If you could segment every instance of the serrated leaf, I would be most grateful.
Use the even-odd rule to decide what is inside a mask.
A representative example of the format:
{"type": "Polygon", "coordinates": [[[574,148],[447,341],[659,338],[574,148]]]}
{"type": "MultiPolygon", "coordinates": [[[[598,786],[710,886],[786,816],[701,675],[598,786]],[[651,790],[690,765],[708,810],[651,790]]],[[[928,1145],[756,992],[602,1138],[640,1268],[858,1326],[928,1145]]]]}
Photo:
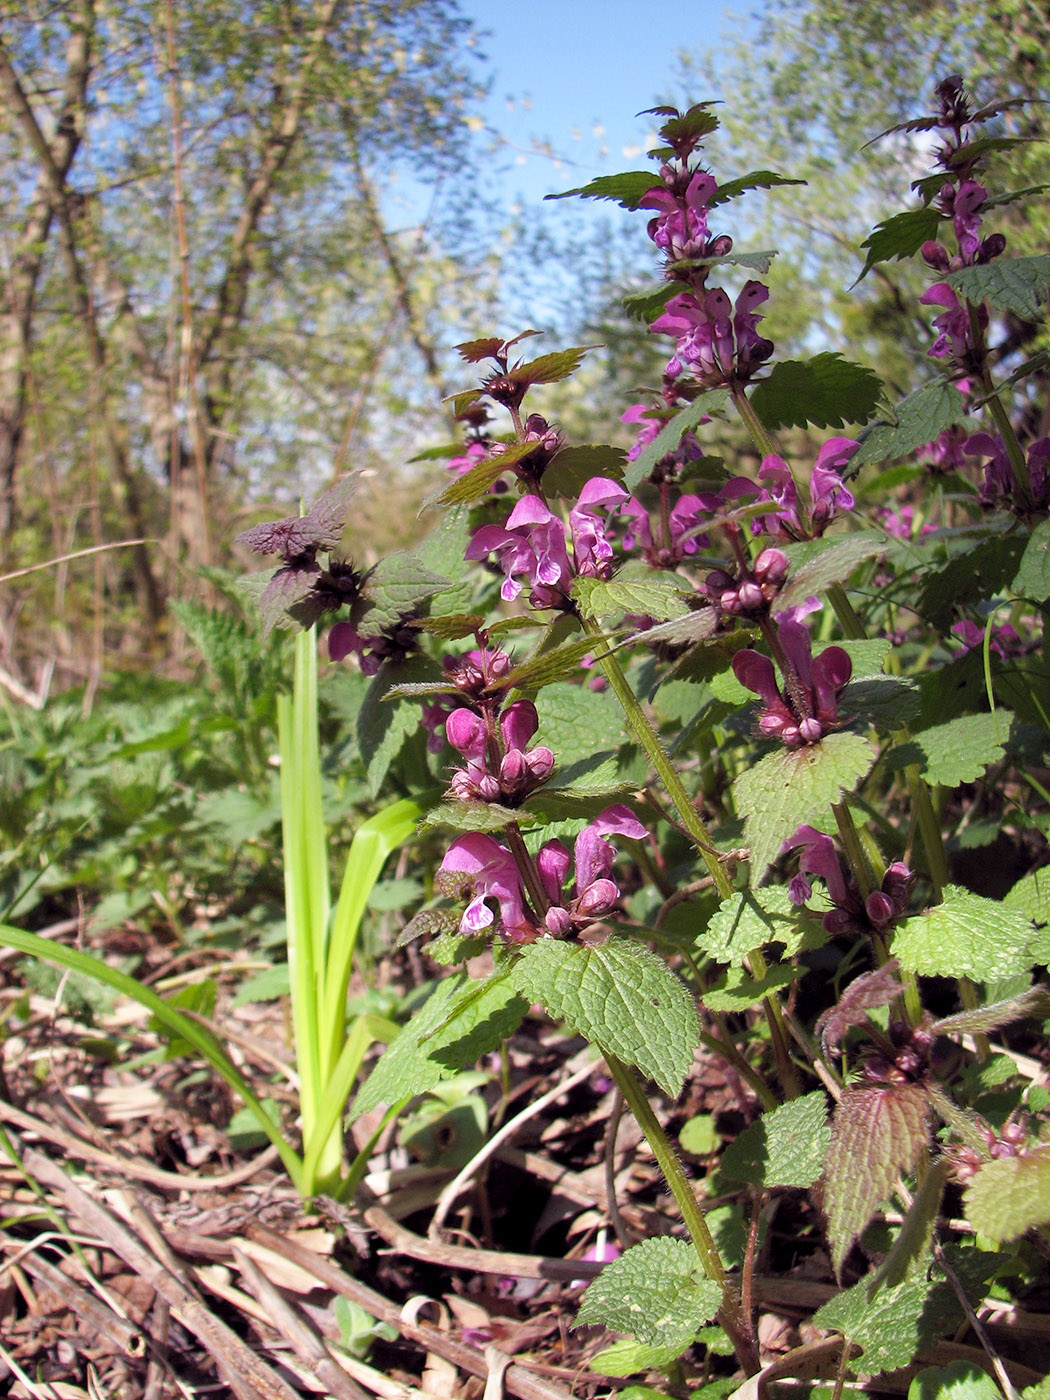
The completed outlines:
{"type": "Polygon", "coordinates": [[[369,572],[362,590],[363,607],[355,607],[353,615],[355,625],[368,636],[396,625],[403,615],[412,611],[421,603],[450,586],[450,580],[427,567],[415,552],[397,551],[385,557],[369,572]]]}
{"type": "MultiPolygon", "coordinates": [[[[987,1370],[967,1361],[956,1360],[943,1367],[922,1369],[914,1377],[908,1391],[907,1400],[1001,1400],[1002,1393],[994,1378],[987,1370]]],[[[1029,1392],[1025,1391],[1025,1396],[1028,1400],[1029,1392]]]]}
{"type": "Polygon", "coordinates": [[[842,1292],[821,1307],[813,1317],[813,1326],[839,1332],[850,1342],[862,1348],[862,1356],[852,1364],[872,1374],[901,1369],[911,1361],[928,1335],[922,1312],[935,1286],[923,1278],[913,1278],[895,1287],[883,1289],[872,1300],[868,1298],[869,1281],[865,1280],[842,1292]]]}
{"type": "Polygon", "coordinates": [[[529,797],[520,812],[534,819],[542,819],[546,824],[576,818],[591,820],[612,803],[625,801],[635,789],[637,785],[615,780],[603,783],[588,783],[586,779],[582,779],[571,787],[554,788],[545,786],[529,797]]]}
{"type": "Polygon", "coordinates": [[[625,720],[615,696],[609,691],[598,692],[564,682],[558,682],[544,687],[535,697],[543,741],[554,753],[559,768],[591,758],[594,754],[617,750],[628,738],[625,720]]]}
{"type": "Polygon", "coordinates": [[[994,712],[959,716],[948,723],[919,731],[912,736],[913,743],[922,755],[922,773],[928,783],[953,787],[976,780],[992,764],[1003,758],[1013,716],[1008,712],[1000,709],[994,712]]]}
{"type": "Polygon", "coordinates": [[[582,187],[544,196],[548,200],[562,199],[574,196],[613,201],[628,210],[636,210],[645,194],[655,189],[664,189],[662,183],[652,170],[622,172],[617,174],[599,176],[582,187]]]}
{"type": "Polygon", "coordinates": [[[371,795],[377,796],[391,764],[405,743],[420,728],[420,713],[418,700],[399,699],[386,704],[385,695],[394,683],[411,684],[425,684],[438,678],[437,664],[422,656],[410,656],[396,667],[384,662],[368,687],[357,716],[356,728],[359,751],[366,759],[366,774],[371,795]]]}
{"type": "Polygon", "coordinates": [[[705,415],[723,407],[728,400],[728,392],[723,389],[701,394],[690,404],[681,410],[662,428],[657,436],[626,469],[625,478],[627,489],[634,490],[664,458],[677,450],[685,434],[698,426],[705,415]]]}
{"type": "MultiPolygon", "coordinates": [[[[522,456],[527,455],[524,450],[513,453],[508,451],[482,460],[467,471],[436,491],[424,501],[424,507],[437,504],[452,505],[470,504],[484,496],[494,482],[522,456]]],[[[536,444],[527,444],[528,450],[534,450],[536,444]]]]}
{"type": "Polygon", "coordinates": [[[838,352],[822,352],[808,360],[783,360],[776,364],[767,378],[758,383],[750,396],[752,406],[767,428],[774,430],[789,426],[842,427],[847,423],[866,423],[874,415],[882,389],[881,381],[872,369],[844,359],[838,352]]]}
{"type": "Polygon", "coordinates": [[[663,960],[640,945],[612,935],[601,945],[585,945],[544,937],[523,948],[511,974],[515,987],[531,1001],[540,1001],[549,1013],[599,1047],[638,1069],[674,1098],[680,1092],[699,1042],[699,1023],[692,996],[663,960]]]}
{"type": "Polygon", "coordinates": [[[830,1125],[827,1121],[827,1102],[825,1094],[818,1090],[782,1105],[749,1125],[727,1149],[720,1160],[719,1171],[723,1178],[761,1185],[767,1189],[811,1186],[821,1175],[831,1135],[830,1125]]]}
{"type": "Polygon", "coordinates": [[[1031,1227],[1050,1224],[1050,1146],[1031,1149],[1023,1156],[1001,1158],[982,1165],[966,1189],[964,1199],[966,1217],[982,1235],[995,1244],[1015,1239],[1031,1227]]]}
{"type": "Polygon", "coordinates": [[[921,694],[917,683],[909,677],[889,676],[866,676],[851,681],[840,696],[840,711],[849,718],[850,723],[859,723],[860,727],[874,727],[880,734],[893,734],[904,725],[909,725],[917,719],[921,708],[921,694]]]}
{"type": "Polygon", "coordinates": [[[561,449],[543,472],[542,482],[545,495],[549,498],[554,496],[572,501],[576,500],[586,482],[597,476],[622,482],[626,454],[621,449],[606,445],[581,445],[561,449]]]}
{"type": "Polygon", "coordinates": [[[927,576],[919,595],[918,606],[921,615],[943,632],[947,631],[962,607],[991,598],[1009,586],[1016,574],[1026,547],[1024,535],[1016,534],[983,540],[955,558],[943,568],[927,576]]]}
{"type": "Polygon", "coordinates": [[[861,448],[850,458],[850,470],[855,471],[866,465],[879,463],[903,457],[937,438],[941,431],[967,418],[965,401],[957,388],[943,380],[937,380],[915,391],[897,404],[894,410],[895,421],[879,421],[861,435],[861,448]]]}
{"type": "Polygon", "coordinates": [[[459,640],[475,634],[477,630],[485,625],[486,619],[482,614],[472,614],[452,613],[420,619],[419,626],[421,630],[447,641],[459,640]]]}
{"type": "Polygon", "coordinates": [[[880,222],[861,246],[868,250],[865,263],[857,280],[861,281],[876,264],[892,259],[900,260],[913,256],[927,240],[936,240],[942,216],[936,209],[926,206],[920,209],[905,211],[880,222]]]}
{"type": "Polygon", "coordinates": [[[803,935],[799,908],[792,904],[786,886],[772,886],[758,891],[736,892],[724,901],[711,917],[706,928],[697,935],[698,950],[720,963],[740,968],[753,949],[760,949],[770,943],[782,943],[785,947],[785,956],[793,956],[800,947],[803,935]]]}
{"type": "Polygon", "coordinates": [[[576,638],[549,651],[542,652],[512,669],[503,679],[504,685],[522,690],[537,690],[557,681],[564,681],[567,677],[580,677],[582,659],[600,645],[600,639],[585,636],[576,638]]]}
{"type": "MultiPolygon", "coordinates": [[[[631,644],[644,644],[667,643],[673,645],[707,641],[713,637],[719,623],[719,610],[705,605],[631,635],[631,644]]],[[[722,654],[721,666],[727,665],[731,655],[722,654]]],[[[720,645],[728,639],[719,637],[720,645]]],[[[747,639],[740,644],[746,645],[747,639]]]]}
{"type": "Polygon", "coordinates": [[[741,266],[762,274],[767,273],[777,255],[776,250],[763,250],[747,253],[738,253],[732,252],[710,257],[681,259],[669,265],[668,270],[677,273],[700,268],[712,268],[722,265],[741,266]]]}
{"type": "Polygon", "coordinates": [[[836,1003],[818,1018],[815,1029],[822,1036],[822,1045],[825,1055],[836,1052],[849,1027],[866,1024],[868,1010],[888,1004],[901,992],[896,961],[890,960],[880,967],[854,978],[844,990],[836,1003]]]}
{"type": "Polygon", "coordinates": [[[780,966],[768,969],[761,979],[754,979],[744,975],[739,970],[728,972],[720,984],[715,984],[705,990],[702,1004],[709,1010],[724,1014],[740,1014],[757,1005],[767,997],[796,980],[799,971],[791,966],[780,966]]]}
{"type": "Polygon", "coordinates": [[[515,1031],[529,1007],[502,973],[494,974],[485,988],[472,987],[467,973],[459,973],[441,982],[425,1004],[386,1050],[354,1100],[350,1121],[384,1103],[391,1105],[431,1089],[496,1048],[515,1031]],[[467,1004],[457,1012],[457,1003],[467,999],[467,1004]],[[467,988],[477,995],[463,997],[467,988]]]}
{"type": "Polygon", "coordinates": [[[860,563],[884,552],[886,547],[885,537],[873,531],[864,532],[820,541],[825,547],[814,553],[803,562],[797,564],[788,549],[790,571],[786,585],[777,599],[776,608],[778,612],[803,603],[808,597],[818,594],[834,584],[846,581],[860,563]]]}
{"type": "MultiPolygon", "coordinates": [[[[521,810],[504,807],[498,804],[478,801],[448,801],[431,808],[420,822],[420,833],[437,828],[451,828],[455,830],[489,832],[499,831],[523,816],[521,810]]],[[[523,824],[528,825],[527,819],[523,824]]]]}
{"type": "Polygon", "coordinates": [[[1050,254],[1020,258],[999,258],[989,263],[970,266],[948,274],[943,279],[961,299],[976,304],[987,301],[998,310],[1010,312],[1026,321],[1037,322],[1041,319],[1040,306],[1047,300],[1047,290],[1050,283],[1050,254]]]}
{"type": "Polygon", "coordinates": [[[1040,522],[1033,530],[1028,540],[1012,585],[1013,591],[1020,596],[1033,602],[1041,603],[1050,599],[1050,519],[1040,522]]]}
{"type": "Polygon", "coordinates": [[[590,577],[577,577],[573,583],[573,598],[585,615],[597,621],[623,615],[648,616],[659,622],[680,616],[688,610],[682,591],[672,584],[635,579],[613,579],[608,581],[590,577]]]}
{"type": "Polygon", "coordinates": [[[1030,947],[1036,933],[1027,917],[994,901],[949,885],[944,892],[944,903],[899,923],[894,932],[892,951],[902,970],[930,976],[967,977],[975,981],[992,981],[1027,971],[1032,963],[1030,947]]]}
{"type": "Polygon", "coordinates": [[[775,172],[761,169],[719,184],[715,193],[709,203],[709,207],[715,207],[719,204],[736,197],[752,189],[766,189],[788,185],[806,185],[806,181],[801,179],[786,177],[775,172]]]}
{"type": "Polygon", "coordinates": [[[988,1033],[1021,1019],[1050,1017],[1050,991],[1043,987],[1033,986],[1018,995],[1003,999],[972,1010],[966,1010],[938,1020],[932,1025],[931,1030],[936,1036],[966,1032],[971,1034],[988,1033]]]}
{"type": "Polygon", "coordinates": [[[648,323],[662,313],[671,297],[677,294],[677,288],[673,282],[669,282],[646,292],[624,297],[622,303],[625,314],[632,319],[648,323]]]}
{"type": "Polygon", "coordinates": [[[701,1263],[692,1244],[660,1235],[644,1240],[607,1265],[599,1277],[589,1285],[577,1315],[577,1325],[600,1325],[636,1338],[644,1344],[676,1348],[676,1355],[689,1346],[699,1328],[713,1319],[721,1303],[721,1286],[704,1277],[701,1263]]]}
{"type": "Polygon", "coordinates": [[[947,1158],[942,1157],[928,1167],[890,1250],[869,1286],[869,1297],[882,1288],[894,1288],[910,1277],[926,1273],[930,1258],[930,1248],[945,1187],[951,1174],[952,1166],[947,1158]]]}
{"type": "Polygon", "coordinates": [[[514,371],[515,380],[531,385],[560,382],[575,372],[588,350],[599,347],[593,346],[580,346],[549,353],[516,367],[514,371]]]}
{"type": "Polygon", "coordinates": [[[626,1337],[593,1355],[586,1364],[589,1370],[608,1376],[623,1377],[655,1370],[663,1370],[679,1358],[680,1348],[659,1345],[647,1346],[626,1337]]]}
{"type": "Polygon", "coordinates": [[[899,1174],[911,1171],[928,1140],[928,1099],[923,1085],[907,1083],[845,1088],[835,1112],[825,1165],[824,1205],[833,1266],[837,1275],[855,1239],[862,1233],[876,1211],[889,1198],[899,1174]]]}
{"type": "Polygon", "coordinates": [[[862,736],[850,733],[835,733],[825,736],[818,744],[795,749],[778,749],[738,775],[732,786],[738,812],[745,817],[744,842],[751,851],[750,884],[756,887],[779,854],[784,841],[801,825],[818,822],[833,804],[852,791],[869,772],[877,756],[874,746],[862,736]]]}

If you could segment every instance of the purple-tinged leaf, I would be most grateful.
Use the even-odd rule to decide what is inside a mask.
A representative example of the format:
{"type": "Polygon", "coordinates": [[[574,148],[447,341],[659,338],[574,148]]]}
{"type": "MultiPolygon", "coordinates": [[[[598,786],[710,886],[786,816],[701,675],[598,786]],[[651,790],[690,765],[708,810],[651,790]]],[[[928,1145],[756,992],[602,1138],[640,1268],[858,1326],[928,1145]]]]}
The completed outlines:
{"type": "Polygon", "coordinates": [[[896,961],[890,960],[880,968],[857,977],[847,986],[836,1004],[823,1013],[816,1023],[816,1031],[821,1034],[825,1056],[835,1053],[849,1028],[865,1024],[867,1010],[887,1004],[901,991],[896,961]]]}
{"type": "Polygon", "coordinates": [[[1050,991],[1042,987],[1032,987],[1019,995],[972,1010],[960,1012],[937,1021],[930,1028],[931,1032],[938,1035],[947,1035],[960,1033],[986,1034],[1003,1026],[1022,1019],[1050,1017],[1050,991]]]}
{"type": "Polygon", "coordinates": [[[941,1157],[928,1168],[891,1248],[870,1284],[869,1297],[873,1297],[879,1289],[895,1287],[910,1277],[925,1275],[929,1262],[932,1237],[945,1187],[951,1171],[951,1164],[947,1158],[941,1157]]]}
{"type": "Polygon", "coordinates": [[[834,1269],[838,1276],[848,1252],[880,1206],[889,1199],[898,1176],[912,1169],[928,1140],[928,1096],[923,1085],[912,1083],[846,1088],[836,1109],[824,1173],[824,1206],[834,1269]]]}

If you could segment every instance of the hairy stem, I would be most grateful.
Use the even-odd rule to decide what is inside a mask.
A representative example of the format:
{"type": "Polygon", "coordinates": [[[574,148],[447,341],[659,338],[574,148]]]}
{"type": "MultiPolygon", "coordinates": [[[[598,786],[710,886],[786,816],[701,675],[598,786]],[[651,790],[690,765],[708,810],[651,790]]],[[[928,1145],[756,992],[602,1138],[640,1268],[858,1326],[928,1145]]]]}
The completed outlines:
{"type": "Polygon", "coordinates": [[[616,1083],[646,1138],[676,1202],[707,1277],[721,1286],[723,1300],[717,1317],[733,1346],[738,1362],[748,1375],[756,1374],[760,1367],[757,1345],[751,1321],[743,1309],[734,1287],[730,1281],[692,1187],[672,1146],[657,1118],[634,1072],[625,1064],[605,1052],[604,1058],[616,1083]]]}

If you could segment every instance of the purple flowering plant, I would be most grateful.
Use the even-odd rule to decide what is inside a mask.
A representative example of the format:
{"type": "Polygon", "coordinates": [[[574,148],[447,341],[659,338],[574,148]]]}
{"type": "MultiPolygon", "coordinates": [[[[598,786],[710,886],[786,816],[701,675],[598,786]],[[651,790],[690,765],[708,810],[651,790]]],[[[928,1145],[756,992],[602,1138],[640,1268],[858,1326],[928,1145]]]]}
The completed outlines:
{"type": "MultiPolygon", "coordinates": [[[[1045,890],[1047,792],[1039,772],[1050,744],[1050,682],[1041,629],[1050,597],[1050,445],[1032,408],[1038,366],[1009,359],[1007,319],[1045,300],[1050,261],[1010,257],[994,214],[1023,193],[993,193],[990,155],[1010,148],[996,124],[1010,104],[978,105],[957,76],[938,84],[932,110],[894,133],[933,136],[935,169],[914,184],[911,206],[873,231],[863,269],[917,254],[935,278],[915,309],[929,324],[929,378],[891,409],[876,372],[826,350],[807,359],[778,358],[770,330],[777,310],[771,253],[740,253],[726,231],[730,203],[750,190],[797,183],[768,169],[725,180],[706,166],[703,142],[719,125],[711,104],[661,109],[656,169],[605,177],[571,193],[645,211],[663,280],[631,304],[645,313],[655,356],[654,382],[618,414],[635,436],[626,446],[571,444],[543,412],[542,387],[571,377],[590,347],[527,355],[532,335],[480,337],[457,347],[478,378],[450,403],[467,430],[427,504],[441,519],[418,548],[359,572],[339,555],[347,497],[328,495],[303,516],[248,531],[244,544],[282,557],[263,602],[295,625],[330,622],[329,657],[372,678],[356,718],[371,793],[412,796],[425,811],[418,838],[432,893],[404,930],[445,972],[431,1003],[405,1027],[353,1099],[353,1115],[397,1103],[501,1045],[535,1006],[593,1043],[650,1144],[679,1211],[677,1262],[635,1240],[586,1293],[578,1318],[625,1330],[623,1296],[646,1315],[639,1251],[652,1260],[653,1288],[676,1288],[691,1319],[672,1348],[689,1358],[705,1322],[722,1326],[741,1377],[763,1366],[753,1300],[760,1216],[783,1190],[810,1191],[806,1229],[833,1282],[889,1294],[907,1277],[937,1287],[952,1215],[1017,1259],[1050,1222],[1050,1097],[1011,1072],[993,1083],[992,1044],[1004,1026],[1047,1016],[1045,890]],[[735,1267],[715,1238],[665,1123],[700,1054],[719,1058],[737,1090],[742,1133],[708,1170],[702,1189],[731,1201],[747,1245],[735,1267]],[[877,1247],[866,1232],[897,1198],[907,1226],[877,1247]],[[980,645],[992,610],[1002,615],[991,646],[980,645]],[[994,863],[969,859],[982,842],[998,851],[994,863]],[[489,971],[473,981],[465,963],[481,955],[489,971]]],[[[841,1293],[815,1320],[842,1339],[842,1378],[861,1329],[841,1293]]],[[[636,1320],[634,1341],[655,1347],[659,1333],[636,1320]]]]}

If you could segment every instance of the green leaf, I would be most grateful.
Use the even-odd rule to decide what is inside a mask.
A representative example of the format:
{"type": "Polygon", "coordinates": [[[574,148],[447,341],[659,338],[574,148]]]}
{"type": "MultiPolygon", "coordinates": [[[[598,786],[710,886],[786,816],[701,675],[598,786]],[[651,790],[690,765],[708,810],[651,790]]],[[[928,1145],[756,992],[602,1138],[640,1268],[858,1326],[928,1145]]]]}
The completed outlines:
{"type": "Polygon", "coordinates": [[[909,760],[913,746],[920,752],[923,775],[928,783],[953,787],[976,780],[992,764],[1003,759],[1012,717],[1009,711],[1000,711],[962,715],[945,724],[922,730],[912,736],[912,742],[907,745],[909,760]]]}
{"type": "Polygon", "coordinates": [[[808,182],[801,179],[786,177],[775,172],[761,169],[719,184],[715,193],[709,203],[711,208],[753,189],[766,189],[787,185],[803,185],[808,182]]]}
{"type": "Polygon", "coordinates": [[[952,1170],[951,1162],[943,1156],[927,1168],[889,1253],[883,1261],[869,1287],[869,1295],[884,1287],[895,1287],[910,1277],[926,1273],[929,1264],[931,1244],[944,1191],[952,1170]]]}
{"type": "Polygon", "coordinates": [[[846,360],[837,352],[823,352],[808,360],[784,360],[777,363],[767,378],[757,384],[750,397],[752,406],[768,429],[775,430],[788,426],[842,427],[847,423],[866,423],[874,415],[882,388],[880,378],[869,368],[846,360]]]}
{"type": "Polygon", "coordinates": [[[625,454],[622,449],[601,445],[581,445],[561,449],[543,472],[542,482],[545,495],[549,498],[553,496],[575,501],[586,482],[597,476],[622,482],[625,463],[625,454]]]}
{"type": "Polygon", "coordinates": [[[970,1362],[956,1360],[941,1368],[930,1367],[920,1370],[913,1379],[908,1391],[907,1400],[1001,1400],[1001,1392],[995,1380],[989,1372],[970,1362]]]}
{"type": "Polygon", "coordinates": [[[679,293],[674,282],[669,282],[651,290],[623,298],[622,303],[626,315],[634,320],[649,323],[662,313],[671,297],[679,293]]]}
{"type": "Polygon", "coordinates": [[[450,586],[450,580],[436,573],[425,565],[415,552],[397,551],[384,557],[369,573],[363,588],[364,608],[354,613],[355,624],[370,635],[395,625],[403,615],[416,609],[422,602],[450,586]]]}
{"type": "Polygon", "coordinates": [[[615,579],[607,581],[591,577],[579,577],[573,581],[573,597],[585,615],[595,620],[618,617],[625,613],[638,616],[648,616],[659,622],[678,617],[688,610],[681,590],[671,584],[640,579],[615,579]]]}
{"type": "Polygon", "coordinates": [[[940,570],[928,576],[919,595],[918,611],[942,632],[947,632],[962,607],[994,597],[1009,586],[1017,573],[1027,542],[1022,534],[986,539],[971,545],[940,570]]]}
{"type": "Polygon", "coordinates": [[[835,733],[825,736],[819,744],[793,749],[777,749],[737,776],[732,787],[738,812],[745,817],[744,842],[751,850],[750,884],[756,887],[779,854],[784,841],[803,824],[819,822],[830,806],[855,788],[869,772],[877,756],[874,746],[862,736],[850,733],[835,733]]]}
{"type": "Polygon", "coordinates": [[[1040,986],[1032,986],[1017,994],[970,1010],[965,1010],[940,1019],[933,1023],[930,1030],[937,1035],[946,1035],[966,1032],[972,1034],[987,1034],[1021,1019],[1050,1017],[1050,991],[1040,986]]]}
{"type": "Polygon", "coordinates": [[[613,201],[628,210],[637,210],[640,201],[647,192],[663,187],[659,177],[651,170],[622,172],[617,174],[599,176],[584,186],[543,197],[549,200],[562,199],[575,196],[613,201]]]}
{"type": "Polygon", "coordinates": [[[943,903],[903,922],[895,928],[892,950],[902,970],[928,976],[967,977],[975,981],[992,981],[1027,971],[1032,963],[1031,946],[1037,935],[1025,914],[1004,907],[1001,902],[988,899],[949,885],[945,889],[943,903]]]}
{"type": "Polygon", "coordinates": [[[663,1345],[647,1346],[625,1337],[595,1354],[587,1363],[588,1369],[607,1376],[623,1377],[665,1368],[678,1359],[681,1348],[663,1345]]]}
{"type": "Polygon", "coordinates": [[[576,1325],[600,1325],[635,1338],[644,1344],[675,1348],[677,1354],[689,1347],[699,1328],[713,1319],[721,1303],[721,1286],[705,1278],[700,1261],[691,1243],[663,1236],[648,1238],[608,1264],[599,1277],[589,1285],[579,1310],[576,1325]]]}
{"type": "Polygon", "coordinates": [[[967,1217],[979,1232],[994,1244],[1014,1239],[1032,1227],[1050,1224],[1050,1147],[1036,1147],[1022,1156],[1002,1158],[983,1164],[965,1191],[964,1206],[967,1217]]]}
{"type": "Polygon", "coordinates": [[[769,968],[761,979],[756,980],[745,975],[739,969],[725,974],[721,981],[708,988],[703,994],[703,1004],[709,1010],[720,1013],[740,1014],[757,1005],[765,998],[796,980],[799,972],[792,966],[787,965],[769,968]]]}
{"type": "Polygon", "coordinates": [[[719,1163],[719,1172],[723,1178],[761,1185],[768,1189],[779,1187],[808,1188],[821,1176],[831,1136],[831,1128],[827,1121],[827,1101],[824,1092],[818,1090],[791,1101],[764,1115],[745,1129],[726,1150],[719,1163]]]}
{"type": "Polygon", "coordinates": [[[1015,593],[1033,602],[1041,603],[1050,599],[1050,519],[1039,522],[1033,530],[1025,546],[1019,567],[1011,585],[1015,593]]]}
{"type": "Polygon", "coordinates": [[[271,965],[242,982],[232,1002],[233,1010],[243,1005],[277,1000],[290,994],[289,968],[287,961],[271,965]]]}
{"type": "MultiPolygon", "coordinates": [[[[513,463],[527,453],[523,449],[516,452],[510,451],[482,460],[468,470],[440,488],[424,501],[424,506],[435,504],[454,505],[469,504],[484,496],[495,481],[512,467],[513,463]]],[[[533,451],[535,444],[529,443],[528,449],[533,451]]]]}
{"type": "Polygon", "coordinates": [[[722,407],[728,401],[728,393],[724,390],[715,390],[698,396],[692,403],[678,412],[661,430],[657,436],[626,469],[625,478],[627,489],[633,491],[665,457],[677,451],[683,437],[698,426],[705,415],[722,407]]]}
{"type": "Polygon", "coordinates": [[[987,301],[998,310],[1009,312],[1026,321],[1037,322],[1041,319],[1040,306],[1046,301],[1050,275],[1050,254],[1016,258],[998,258],[989,263],[970,266],[948,274],[943,279],[960,298],[975,304],[987,301]]]}
{"type": "Polygon", "coordinates": [[[682,259],[670,264],[670,268],[676,271],[689,269],[708,268],[723,265],[741,266],[762,274],[767,273],[774,259],[777,255],[775,250],[764,250],[747,253],[737,253],[733,252],[711,257],[682,259]]]}
{"type": "Polygon", "coordinates": [[[919,250],[924,242],[937,238],[942,215],[934,208],[927,206],[920,209],[905,211],[880,222],[861,246],[868,250],[866,260],[857,281],[863,280],[872,267],[881,262],[891,259],[901,260],[913,256],[919,250]]]}
{"type": "Polygon", "coordinates": [[[535,698],[544,742],[552,750],[561,771],[563,767],[591,758],[598,753],[618,750],[628,739],[625,720],[618,703],[610,691],[597,692],[564,682],[557,682],[543,688],[535,698]]]}
{"type": "Polygon", "coordinates": [[[816,542],[824,546],[802,562],[797,562],[792,552],[797,546],[789,546],[785,552],[788,556],[790,568],[788,580],[776,603],[778,611],[803,603],[808,597],[821,593],[835,583],[845,582],[861,562],[885,552],[886,545],[885,536],[872,530],[841,537],[833,537],[816,542]]]}
{"type": "Polygon", "coordinates": [[[957,388],[943,380],[937,380],[915,391],[896,405],[893,421],[878,421],[862,435],[860,448],[850,459],[851,472],[865,466],[903,457],[937,438],[941,431],[966,418],[965,401],[957,388]]]}
{"type": "Polygon", "coordinates": [[[508,688],[512,686],[520,690],[538,690],[555,682],[580,677],[583,658],[594,651],[600,640],[583,635],[548,651],[543,651],[512,669],[502,681],[508,688]]]}
{"type": "Polygon", "coordinates": [[[410,656],[395,668],[385,661],[372,680],[363,700],[357,719],[357,739],[360,753],[366,757],[368,785],[373,797],[377,796],[391,765],[403,746],[420,729],[420,711],[418,701],[411,699],[396,699],[388,703],[385,696],[395,681],[402,684],[425,684],[439,677],[437,664],[423,656],[410,656]]]}
{"type": "Polygon", "coordinates": [[[749,890],[732,894],[712,915],[706,928],[697,935],[697,945],[700,951],[720,963],[740,968],[751,952],[770,943],[782,943],[785,948],[785,956],[791,956],[800,949],[802,938],[802,921],[798,907],[791,903],[786,886],[773,886],[756,891],[749,890]]]}
{"type": "Polygon", "coordinates": [[[825,1303],[812,1318],[814,1327],[840,1332],[849,1342],[862,1348],[862,1355],[851,1365],[872,1374],[896,1370],[908,1365],[928,1336],[929,1327],[924,1325],[923,1310],[935,1285],[924,1278],[913,1278],[895,1287],[882,1290],[869,1300],[869,1280],[865,1279],[825,1303]]]}
{"type": "Polygon", "coordinates": [[[855,1239],[861,1234],[878,1208],[889,1198],[899,1173],[911,1171],[928,1141],[928,1099],[923,1085],[906,1083],[845,1088],[835,1111],[824,1171],[824,1202],[833,1266],[837,1275],[855,1239]]]}
{"type": "Polygon", "coordinates": [[[523,948],[511,974],[515,986],[530,1002],[540,1001],[547,1011],[600,1048],[637,1068],[673,1098],[681,1091],[699,1041],[699,1024],[692,996],[663,960],[639,944],[612,935],[601,945],[571,943],[545,937],[523,948]]]}
{"type": "Polygon", "coordinates": [[[528,385],[557,383],[573,374],[589,349],[598,348],[594,345],[568,348],[541,356],[515,368],[514,375],[517,380],[528,385]]]}
{"type": "Polygon", "coordinates": [[[442,980],[425,1004],[388,1047],[353,1101],[350,1121],[384,1103],[392,1105],[432,1089],[496,1048],[515,1031],[529,1007],[502,971],[492,975],[484,985],[472,984],[465,971],[442,980]]]}
{"type": "Polygon", "coordinates": [[[438,804],[427,812],[420,825],[420,833],[438,828],[450,828],[461,831],[497,832],[523,816],[520,810],[481,801],[464,801],[454,800],[438,804]]]}

